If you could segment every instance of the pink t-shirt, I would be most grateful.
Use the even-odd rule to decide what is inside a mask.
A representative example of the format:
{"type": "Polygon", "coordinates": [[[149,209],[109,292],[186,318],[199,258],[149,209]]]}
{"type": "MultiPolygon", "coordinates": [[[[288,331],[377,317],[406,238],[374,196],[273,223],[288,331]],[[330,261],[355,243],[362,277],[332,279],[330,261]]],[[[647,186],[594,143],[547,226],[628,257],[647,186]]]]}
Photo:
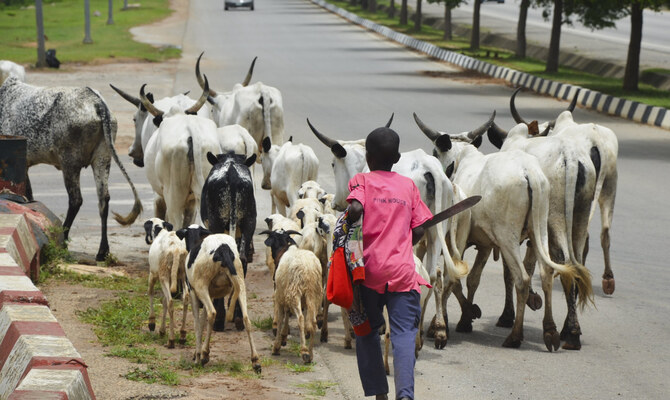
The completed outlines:
{"type": "Polygon", "coordinates": [[[352,178],[349,183],[350,194],[346,200],[358,200],[364,207],[363,228],[363,237],[365,272],[364,286],[383,294],[388,283],[388,292],[408,292],[413,289],[420,293],[420,285],[428,285],[415,270],[412,248],[412,234],[411,230],[431,218],[432,214],[420,197],[420,192],[412,180],[394,172],[377,170],[366,173],[359,173],[352,178]]]}

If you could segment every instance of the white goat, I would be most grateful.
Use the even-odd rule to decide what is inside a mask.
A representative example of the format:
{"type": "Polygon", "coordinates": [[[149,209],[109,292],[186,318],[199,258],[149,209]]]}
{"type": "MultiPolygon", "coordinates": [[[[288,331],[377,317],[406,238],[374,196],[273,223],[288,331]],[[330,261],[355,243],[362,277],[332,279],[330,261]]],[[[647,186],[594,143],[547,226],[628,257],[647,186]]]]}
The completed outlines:
{"type": "Polygon", "coordinates": [[[290,209],[288,216],[290,218],[302,227],[310,223],[317,221],[319,216],[323,213],[323,205],[317,198],[304,198],[302,199],[297,199],[290,209]]]}
{"type": "MultiPolygon", "coordinates": [[[[174,348],[174,330],[175,326],[174,319],[174,310],[172,294],[177,293],[177,281],[185,282],[185,271],[184,267],[187,254],[185,245],[172,230],[172,225],[158,218],[151,218],[145,222],[144,226],[146,234],[145,241],[151,245],[149,252],[149,266],[148,293],[150,301],[149,329],[152,333],[155,329],[154,288],[156,281],[160,281],[163,296],[162,301],[163,308],[161,325],[159,331],[161,336],[165,336],[166,320],[166,312],[170,314],[170,327],[168,339],[168,348],[174,348]]],[[[183,312],[179,343],[185,344],[186,336],[185,323],[188,306],[187,300],[188,292],[183,284],[183,312]]]]}

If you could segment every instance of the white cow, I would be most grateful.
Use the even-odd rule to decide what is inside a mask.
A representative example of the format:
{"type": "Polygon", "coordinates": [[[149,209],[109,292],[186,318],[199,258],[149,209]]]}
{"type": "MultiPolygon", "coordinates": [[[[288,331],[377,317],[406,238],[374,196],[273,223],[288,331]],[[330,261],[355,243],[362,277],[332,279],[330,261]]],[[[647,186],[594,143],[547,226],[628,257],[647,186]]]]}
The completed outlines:
{"type": "Polygon", "coordinates": [[[298,199],[298,192],[304,182],[317,179],[318,173],[319,161],[314,152],[310,147],[301,143],[293,144],[291,139],[282,145],[271,144],[270,139],[266,138],[263,142],[263,152],[262,161],[264,174],[261,186],[265,189],[271,189],[272,205],[272,213],[278,212],[287,217],[287,208],[292,206],[298,199]]]}
{"type": "Polygon", "coordinates": [[[207,97],[206,89],[195,106],[185,112],[175,106],[165,113],[155,108],[144,95],[144,84],[139,94],[142,103],[152,115],[161,119],[159,127],[150,139],[144,153],[144,161],[147,177],[156,195],[155,202],[155,216],[166,215],[165,220],[177,227],[186,227],[193,223],[197,208],[200,204],[202,188],[211,168],[211,164],[207,160],[207,153],[220,154],[221,148],[215,125],[211,119],[194,115],[205,102],[207,97]]]}
{"type": "Polygon", "coordinates": [[[25,82],[25,68],[20,65],[8,60],[0,60],[0,85],[2,85],[7,78],[12,75],[16,77],[20,82],[25,82]]]}
{"type": "MultiPolygon", "coordinates": [[[[453,204],[453,190],[450,182],[444,173],[438,160],[419,149],[409,152],[401,153],[400,161],[393,166],[393,171],[412,179],[420,192],[422,199],[433,213],[439,212],[453,204]]],[[[467,263],[452,260],[444,239],[446,223],[442,223],[426,230],[425,239],[426,259],[423,263],[430,275],[436,298],[435,339],[435,347],[441,349],[446,345],[447,338],[445,316],[443,309],[443,291],[444,287],[442,266],[437,263],[441,251],[449,281],[454,281],[466,275],[468,271],[467,263]]],[[[341,211],[347,207],[346,198],[349,194],[348,187],[348,182],[357,173],[364,172],[367,168],[365,157],[365,140],[351,141],[338,141],[331,139],[317,131],[308,120],[311,130],[320,141],[330,148],[334,155],[333,164],[335,179],[336,191],[334,201],[334,208],[341,211]]],[[[390,126],[393,116],[386,126],[390,126]]]]}
{"type": "MultiPolygon", "coordinates": [[[[530,277],[523,265],[519,244],[528,237],[536,256],[541,262],[542,287],[545,293],[546,304],[543,324],[545,345],[549,351],[557,350],[560,344],[560,338],[551,313],[551,296],[554,271],[558,272],[564,281],[571,285],[577,279],[581,301],[585,303],[591,294],[590,276],[588,270],[580,264],[563,265],[555,263],[549,257],[547,225],[549,209],[549,182],[544,174],[537,158],[519,150],[513,150],[485,155],[478,151],[473,142],[481,143],[481,131],[468,134],[450,135],[430,129],[414,114],[417,124],[435,145],[435,153],[445,169],[450,166],[452,181],[469,195],[479,195],[483,198],[471,211],[470,223],[462,226],[452,222],[451,240],[457,250],[453,254],[462,254],[471,244],[477,247],[477,258],[468,277],[468,300],[462,304],[463,315],[456,331],[472,331],[472,318],[478,317],[472,309],[474,295],[484,266],[492,250],[496,248],[502,253],[504,265],[513,280],[517,295],[516,317],[512,331],[502,345],[506,347],[519,347],[523,338],[523,318],[530,285],[530,277]]],[[[495,117],[495,111],[489,122],[495,117]]],[[[459,284],[455,289],[460,290],[459,284]]]]}
{"type": "MultiPolygon", "coordinates": [[[[110,84],[110,87],[118,93],[123,98],[135,106],[137,109],[133,118],[135,129],[135,138],[133,143],[129,149],[129,156],[133,159],[133,163],[139,167],[144,167],[144,150],[151,137],[158,127],[154,122],[154,118],[142,104],[140,98],[135,97],[110,84]]],[[[169,110],[175,107],[185,112],[193,107],[197,101],[184,94],[180,94],[170,97],[165,97],[154,102],[153,94],[147,92],[146,96],[156,109],[161,110],[169,110]]],[[[209,106],[205,104],[197,110],[197,115],[204,117],[209,116],[209,106]]]]}

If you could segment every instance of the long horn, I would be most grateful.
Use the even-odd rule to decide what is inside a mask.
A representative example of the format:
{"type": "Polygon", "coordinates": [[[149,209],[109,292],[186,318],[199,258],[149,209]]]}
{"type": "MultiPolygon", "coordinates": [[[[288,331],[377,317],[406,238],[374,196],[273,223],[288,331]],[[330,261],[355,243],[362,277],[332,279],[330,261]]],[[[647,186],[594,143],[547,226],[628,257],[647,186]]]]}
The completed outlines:
{"type": "Polygon", "coordinates": [[[141,100],[140,99],[129,94],[111,84],[110,83],[110,87],[115,91],[123,98],[134,105],[139,108],[141,104],[141,100]]]}
{"type": "Polygon", "coordinates": [[[389,120],[385,126],[387,128],[389,128],[390,127],[394,117],[394,113],[393,112],[389,120]]]}
{"type": "Polygon", "coordinates": [[[551,129],[553,129],[555,124],[555,120],[554,119],[554,124],[548,124],[544,131],[539,133],[538,136],[540,137],[547,136],[551,129]]]}
{"type": "Polygon", "coordinates": [[[524,120],[519,114],[515,106],[515,98],[518,93],[522,88],[523,87],[518,87],[513,94],[510,99],[510,110],[513,117],[516,123],[522,123],[527,124],[524,120]]]}
{"type": "Polygon", "coordinates": [[[195,104],[185,111],[186,114],[193,115],[197,114],[200,109],[207,101],[209,93],[210,93],[209,88],[208,80],[205,74],[204,78],[205,82],[204,83],[203,93],[195,104]]]}
{"type": "Polygon", "coordinates": [[[140,99],[143,106],[155,117],[161,116],[165,113],[164,112],[156,108],[146,97],[144,89],[147,84],[143,84],[141,87],[140,92],[140,99]]]}
{"type": "Polygon", "coordinates": [[[418,126],[425,135],[433,142],[439,138],[442,134],[424,124],[419,118],[416,113],[413,113],[414,119],[418,126]]]}
{"type": "MultiPolygon", "coordinates": [[[[204,53],[204,50],[199,56],[196,63],[195,71],[197,80],[200,86],[200,87],[204,89],[205,85],[205,80],[203,80],[200,70],[200,60],[204,53]]],[[[217,93],[214,90],[210,88],[209,91],[209,95],[213,97],[217,97],[217,93]]]]}
{"type": "Polygon", "coordinates": [[[578,88],[568,108],[567,109],[568,111],[573,112],[575,108],[577,101],[581,88],[578,88]]]}
{"type": "Polygon", "coordinates": [[[488,128],[487,135],[489,140],[493,145],[499,149],[503,146],[502,145],[508,134],[508,132],[501,128],[500,128],[494,121],[489,129],[488,128]]]}
{"type": "Polygon", "coordinates": [[[246,87],[249,83],[252,77],[253,72],[254,68],[257,59],[257,55],[253,60],[246,76],[244,82],[243,80],[242,86],[246,87]]]}
{"type": "Polygon", "coordinates": [[[322,143],[330,148],[332,148],[334,145],[339,144],[336,140],[334,140],[320,133],[310,122],[308,118],[307,117],[307,122],[310,128],[314,134],[322,143]]]}
{"type": "Polygon", "coordinates": [[[478,128],[469,132],[467,135],[469,139],[473,140],[487,132],[488,130],[491,126],[492,125],[496,115],[496,111],[494,110],[489,120],[478,128]]]}

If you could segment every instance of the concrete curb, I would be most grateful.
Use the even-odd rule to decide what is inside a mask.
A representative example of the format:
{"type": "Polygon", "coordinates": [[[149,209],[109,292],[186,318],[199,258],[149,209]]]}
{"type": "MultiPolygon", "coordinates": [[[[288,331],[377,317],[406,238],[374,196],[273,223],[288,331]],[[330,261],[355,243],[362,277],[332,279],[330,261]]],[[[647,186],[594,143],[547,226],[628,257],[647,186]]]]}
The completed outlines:
{"type": "Polygon", "coordinates": [[[649,125],[670,129],[670,113],[668,109],[619,98],[574,85],[557,82],[483,61],[438,47],[429,43],[422,41],[380,25],[321,0],[309,0],[314,3],[354,23],[376,32],[396,42],[416,50],[434,58],[454,64],[462,68],[476,71],[492,77],[504,80],[516,86],[520,86],[539,93],[565,100],[571,99],[579,89],[578,103],[586,108],[649,125]]]}
{"type": "Polygon", "coordinates": [[[0,216],[0,399],[95,399],[87,371],[87,367],[48,307],[48,301],[27,275],[36,275],[39,268],[39,246],[29,221],[30,209],[16,206],[10,214],[5,210],[0,216]]]}

